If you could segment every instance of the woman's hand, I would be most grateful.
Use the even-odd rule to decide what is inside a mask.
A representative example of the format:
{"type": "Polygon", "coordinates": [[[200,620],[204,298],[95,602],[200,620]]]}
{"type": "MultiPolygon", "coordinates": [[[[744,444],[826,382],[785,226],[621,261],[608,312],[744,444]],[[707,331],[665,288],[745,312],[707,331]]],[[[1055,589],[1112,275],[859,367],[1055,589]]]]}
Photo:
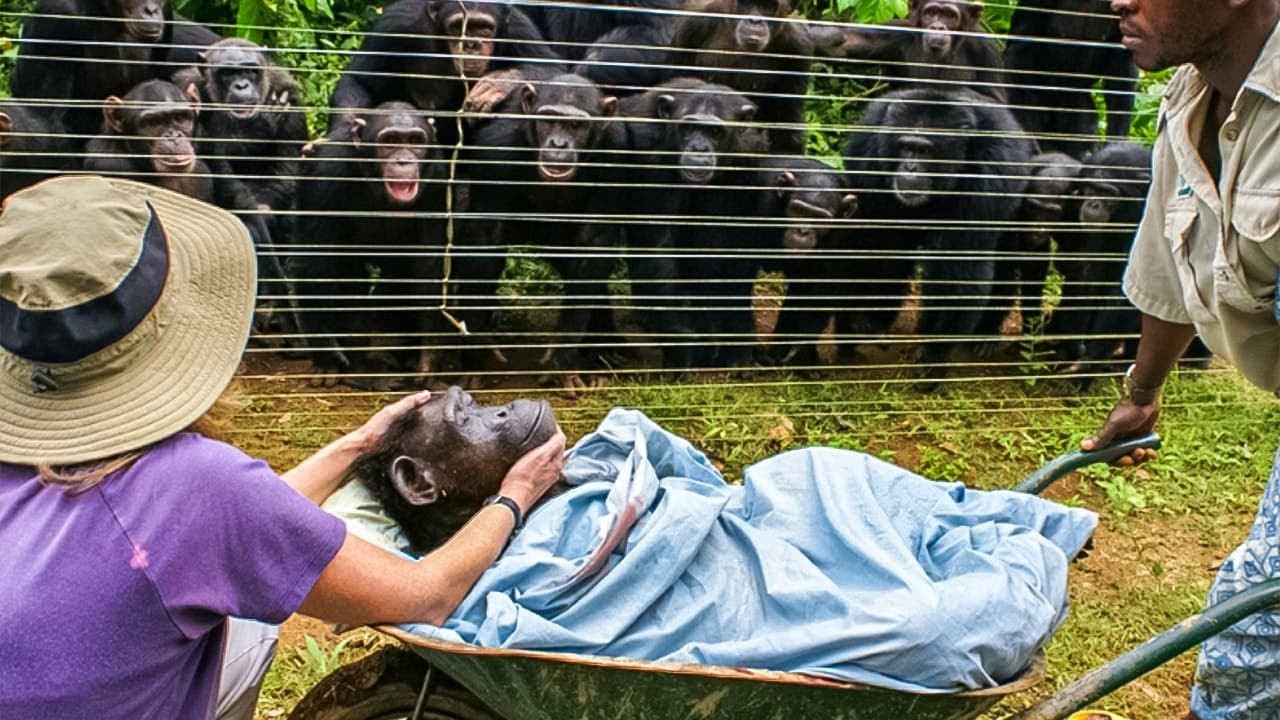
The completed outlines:
{"type": "Polygon", "coordinates": [[[384,407],[373,415],[361,426],[348,435],[362,453],[371,450],[383,437],[394,421],[406,413],[415,411],[430,400],[431,395],[430,391],[425,390],[409,395],[391,404],[384,407]]]}
{"type": "Polygon", "coordinates": [[[522,456],[506,473],[499,490],[499,494],[509,497],[520,506],[522,514],[527,514],[530,508],[560,479],[563,468],[566,439],[562,430],[557,426],[555,434],[541,445],[522,456]]]}

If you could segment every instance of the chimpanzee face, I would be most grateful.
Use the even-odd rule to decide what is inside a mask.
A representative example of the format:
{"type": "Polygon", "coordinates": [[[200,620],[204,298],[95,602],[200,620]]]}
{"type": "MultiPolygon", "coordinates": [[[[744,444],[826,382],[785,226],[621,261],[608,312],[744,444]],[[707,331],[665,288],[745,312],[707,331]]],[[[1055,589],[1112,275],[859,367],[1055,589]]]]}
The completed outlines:
{"type": "Polygon", "coordinates": [[[392,206],[408,206],[415,202],[421,193],[422,166],[435,140],[434,124],[414,107],[404,102],[384,102],[354,125],[358,144],[370,143],[374,149],[371,155],[379,161],[376,165],[381,176],[386,201],[392,206]]]}
{"type": "Polygon", "coordinates": [[[735,27],[734,39],[738,50],[746,52],[761,52],[769,45],[772,35],[768,19],[778,17],[784,17],[789,11],[786,0],[740,0],[737,4],[737,11],[741,16],[735,27]]]}
{"type": "Polygon", "coordinates": [[[125,31],[132,39],[143,42],[154,42],[160,40],[164,33],[164,15],[166,0],[119,0],[119,16],[125,20],[125,31]]]}
{"type": "MultiPolygon", "coordinates": [[[[1061,153],[1045,153],[1032,159],[1033,165],[1041,165],[1030,181],[1023,203],[1023,213],[1027,219],[1037,223],[1052,224],[1064,221],[1067,198],[1074,194],[1073,184],[1082,167],[1079,160],[1061,153]]],[[[1050,235],[1049,228],[1037,227],[1030,232],[1033,242],[1033,249],[1045,248],[1050,235]]]]}
{"type": "Polygon", "coordinates": [[[1110,223],[1124,195],[1116,185],[1106,182],[1092,182],[1081,187],[1078,192],[1081,198],[1079,217],[1081,223],[1091,224],[1110,223]]]}
{"type": "Polygon", "coordinates": [[[260,48],[248,41],[233,38],[221,41],[202,54],[206,67],[204,72],[206,91],[213,102],[228,105],[227,111],[231,116],[241,120],[252,119],[257,115],[267,90],[266,66],[267,60],[260,48]]]}
{"type": "Polygon", "coordinates": [[[979,30],[980,5],[959,0],[914,0],[911,4],[910,18],[913,26],[926,30],[921,35],[922,46],[926,54],[940,60],[948,58],[958,38],[953,38],[952,32],[979,30]]]}
{"type": "Polygon", "coordinates": [[[776,174],[775,183],[779,196],[785,203],[785,213],[788,220],[783,239],[784,249],[790,252],[803,253],[813,250],[832,229],[836,219],[852,217],[857,208],[857,199],[854,194],[844,192],[835,181],[825,180],[814,173],[787,170],[776,174]]]}
{"type": "Polygon", "coordinates": [[[470,394],[454,386],[442,396],[436,396],[390,430],[383,446],[374,452],[386,462],[385,472],[398,495],[415,508],[432,505],[447,497],[459,501],[469,497],[478,508],[479,500],[497,492],[503,478],[515,461],[550,438],[555,433],[556,424],[551,406],[544,401],[517,400],[505,405],[489,407],[478,405],[470,394]]]}
{"type": "Polygon", "coordinates": [[[897,158],[898,162],[891,184],[897,201],[907,207],[916,208],[928,204],[936,194],[951,191],[957,185],[957,175],[963,171],[960,162],[968,155],[968,135],[977,126],[977,120],[971,109],[958,105],[938,107],[936,112],[922,113],[919,108],[894,107],[885,120],[885,128],[904,127],[903,131],[891,144],[892,149],[887,156],[897,158]]]}
{"type": "Polygon", "coordinates": [[[755,117],[756,107],[743,96],[720,86],[707,85],[695,90],[660,94],[656,101],[659,118],[669,122],[669,145],[680,149],[680,173],[683,181],[692,184],[706,184],[714,178],[719,168],[719,155],[736,151],[739,136],[744,129],[733,124],[750,122],[755,117]]]}
{"type": "Polygon", "coordinates": [[[522,113],[536,117],[533,123],[533,140],[538,146],[539,173],[544,180],[551,182],[567,182],[574,178],[579,168],[580,152],[595,148],[606,120],[616,114],[617,98],[603,95],[593,83],[576,75],[565,74],[538,85],[526,84],[522,91],[522,113]]]}
{"type": "Polygon", "coordinates": [[[455,70],[465,78],[476,79],[485,74],[492,56],[501,18],[496,7],[485,4],[454,2],[447,2],[432,5],[429,10],[438,34],[448,38],[447,45],[455,70]]]}
{"type": "Polygon", "coordinates": [[[161,174],[184,174],[193,171],[197,159],[192,142],[196,118],[199,111],[198,97],[186,94],[170,83],[157,80],[139,84],[121,99],[115,96],[107,97],[104,107],[105,128],[112,134],[127,137],[131,153],[141,156],[150,156],[154,171],[161,174]]]}

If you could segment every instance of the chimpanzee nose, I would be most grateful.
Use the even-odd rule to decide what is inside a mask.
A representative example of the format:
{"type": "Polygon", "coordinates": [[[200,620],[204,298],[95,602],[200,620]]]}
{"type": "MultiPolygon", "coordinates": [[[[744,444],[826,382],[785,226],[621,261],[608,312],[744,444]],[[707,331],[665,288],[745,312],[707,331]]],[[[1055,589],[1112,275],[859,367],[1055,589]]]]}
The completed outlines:
{"type": "Polygon", "coordinates": [[[154,3],[148,3],[144,8],[145,15],[149,17],[160,17],[162,14],[161,5],[154,3]]]}
{"type": "Polygon", "coordinates": [[[237,92],[247,92],[251,86],[250,82],[246,79],[238,79],[233,84],[232,88],[237,92]]]}
{"type": "Polygon", "coordinates": [[[548,139],[548,144],[551,148],[558,149],[566,149],[569,145],[566,139],[559,137],[552,137],[548,139]]]}

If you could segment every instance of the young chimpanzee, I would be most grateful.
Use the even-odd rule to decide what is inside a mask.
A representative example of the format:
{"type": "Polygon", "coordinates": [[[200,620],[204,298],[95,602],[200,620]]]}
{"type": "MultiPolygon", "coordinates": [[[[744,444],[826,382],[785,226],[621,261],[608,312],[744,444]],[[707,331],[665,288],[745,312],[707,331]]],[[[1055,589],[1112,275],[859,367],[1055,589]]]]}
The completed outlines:
{"type": "Polygon", "coordinates": [[[993,291],[996,258],[1007,242],[1003,226],[1014,216],[1027,183],[1026,176],[1034,147],[1005,107],[973,92],[915,89],[892,92],[872,101],[861,121],[866,128],[852,136],[845,149],[845,166],[860,201],[860,216],[876,220],[878,225],[859,231],[859,245],[864,238],[876,248],[897,247],[898,258],[884,257],[885,268],[894,263],[904,284],[913,272],[912,252],[923,248],[919,331],[925,341],[921,358],[926,379],[944,375],[943,365],[957,341],[942,338],[972,337],[978,331],[993,291]]]}
{"type": "Polygon", "coordinates": [[[726,87],[688,78],[668,81],[650,91],[622,100],[621,113],[626,119],[627,142],[640,166],[630,173],[639,186],[629,199],[641,222],[626,225],[632,293],[642,322],[661,342],[665,366],[670,369],[746,365],[752,360],[755,332],[752,305],[753,286],[760,264],[759,254],[769,245],[769,229],[757,220],[765,211],[755,193],[760,161],[769,148],[763,132],[750,125],[758,108],[744,96],[726,87]]]}
{"type": "Polygon", "coordinates": [[[981,23],[982,4],[968,0],[910,0],[907,18],[876,27],[854,26],[837,27],[829,26],[810,29],[822,54],[862,61],[873,61],[883,68],[884,79],[894,88],[917,86],[942,90],[974,90],[1003,103],[1006,97],[1000,46],[993,38],[983,36],[985,31],[981,23]],[[838,42],[833,42],[832,36],[842,36],[838,42]]]}
{"type": "Polygon", "coordinates": [[[216,33],[172,14],[166,0],[39,0],[23,26],[11,89],[13,97],[46,102],[44,113],[79,137],[81,145],[101,128],[100,102],[108,96],[121,96],[146,80],[167,78],[180,67],[199,63],[198,50],[221,39],[216,33]]]}
{"type": "Polygon", "coordinates": [[[1049,320],[1047,334],[1058,339],[1058,357],[1073,365],[1067,369],[1106,370],[1094,364],[1111,360],[1129,362],[1136,352],[1137,334],[1140,328],[1140,314],[1123,295],[1122,282],[1126,260],[1137,225],[1142,216],[1150,183],[1150,151],[1140,145],[1126,142],[1107,144],[1086,158],[1076,184],[1077,200],[1070,206],[1082,232],[1059,235],[1055,266],[1063,277],[1062,300],[1049,320]]]}
{"type": "Polygon", "coordinates": [[[440,545],[460,529],[481,507],[486,498],[497,493],[505,474],[519,458],[553,437],[557,426],[551,406],[545,401],[518,400],[502,406],[479,406],[471,395],[454,386],[439,396],[433,396],[422,408],[396,419],[374,448],[354,463],[352,475],[377,499],[389,516],[401,526],[415,551],[423,555],[440,545]]]}
{"type": "Polygon", "coordinates": [[[850,231],[845,222],[857,211],[858,198],[847,190],[847,182],[842,172],[811,158],[781,157],[763,159],[760,196],[767,218],[782,221],[770,231],[774,239],[770,252],[779,253],[763,262],[767,269],[784,272],[788,284],[773,335],[778,361],[802,366],[818,363],[817,341],[833,312],[842,313],[852,310],[853,298],[842,292],[851,281],[865,277],[875,261],[849,259],[850,231]]]}
{"type": "Polygon", "coordinates": [[[298,219],[286,270],[299,292],[300,321],[317,371],[314,384],[332,385],[337,381],[362,389],[390,389],[432,371],[435,358],[428,335],[448,329],[437,307],[441,297],[444,193],[443,170],[435,146],[433,122],[407,102],[389,102],[361,114],[341,134],[331,133],[328,142],[317,145],[314,156],[303,161],[304,175],[298,184],[298,219]]]}
{"type": "Polygon", "coordinates": [[[1119,25],[1106,0],[1022,0],[1012,15],[1009,38],[1003,58],[1012,88],[1009,99],[1022,126],[1035,137],[1043,151],[1057,150],[1081,157],[1097,144],[1098,115],[1094,100],[1094,84],[1101,77],[1106,111],[1107,138],[1119,140],[1128,135],[1138,74],[1129,52],[1121,46],[1119,25]]]}
{"type": "Polygon", "coordinates": [[[792,13],[788,0],[712,0],[701,8],[702,13],[683,16],[676,27],[672,55],[677,75],[692,75],[707,81],[728,86],[746,95],[758,108],[756,121],[767,125],[771,149],[788,153],[802,153],[804,146],[804,104],[809,78],[813,46],[806,28],[798,23],[784,21],[792,13]]]}
{"type": "Polygon", "coordinates": [[[45,117],[16,102],[4,101],[0,103],[0,200],[18,190],[62,171],[78,167],[81,161],[75,145],[52,118],[45,117]]]}
{"type": "MultiPolygon", "coordinates": [[[[390,101],[405,101],[427,112],[452,112],[462,109],[466,83],[525,60],[557,61],[557,55],[543,42],[539,31],[521,9],[507,3],[490,0],[400,0],[385,7],[365,37],[360,50],[343,73],[331,97],[330,130],[339,129],[365,109],[390,101]]],[[[452,144],[457,141],[456,124],[452,118],[436,127],[441,144],[452,144]]]]}
{"type": "MultiPolygon", "coordinates": [[[[607,149],[619,146],[621,128],[611,121],[619,102],[603,93],[590,81],[574,74],[562,74],[524,85],[500,104],[495,115],[486,118],[476,127],[467,165],[476,182],[471,188],[471,211],[501,217],[490,223],[472,223],[466,243],[477,246],[530,245],[559,272],[564,286],[554,351],[549,358],[562,375],[565,390],[571,393],[588,385],[580,373],[588,358],[581,346],[584,337],[608,335],[614,328],[608,302],[608,281],[615,264],[616,248],[608,230],[586,218],[609,214],[617,193],[601,186],[616,176],[607,149]]],[[[471,301],[492,304],[502,260],[490,253],[490,259],[459,260],[458,278],[480,280],[469,284],[471,301]]]]}

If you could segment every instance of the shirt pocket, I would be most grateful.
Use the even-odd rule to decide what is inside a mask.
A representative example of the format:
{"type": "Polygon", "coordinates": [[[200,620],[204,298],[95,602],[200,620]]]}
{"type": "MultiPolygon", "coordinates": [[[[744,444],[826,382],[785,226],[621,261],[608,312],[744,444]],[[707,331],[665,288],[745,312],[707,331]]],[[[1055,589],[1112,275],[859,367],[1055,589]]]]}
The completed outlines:
{"type": "MultiPolygon", "coordinates": [[[[1251,277],[1244,256],[1258,257],[1263,254],[1260,246],[1264,243],[1280,242],[1280,190],[1237,188],[1231,225],[1238,245],[1215,254],[1214,269],[1215,288],[1219,297],[1233,307],[1245,313],[1280,312],[1276,305],[1276,279],[1269,272],[1265,278],[1251,277]],[[1249,247],[1254,244],[1260,247],[1249,247]]],[[[1259,271],[1255,266],[1253,276],[1259,271]]]]}
{"type": "Polygon", "coordinates": [[[1164,227],[1165,237],[1170,247],[1173,264],[1182,292],[1182,299],[1185,310],[1193,323],[1202,324],[1215,323],[1216,319],[1206,306],[1201,298],[1194,270],[1190,260],[1191,249],[1189,245],[1195,230],[1198,213],[1193,203],[1182,206],[1172,206],[1166,210],[1164,227]]]}

